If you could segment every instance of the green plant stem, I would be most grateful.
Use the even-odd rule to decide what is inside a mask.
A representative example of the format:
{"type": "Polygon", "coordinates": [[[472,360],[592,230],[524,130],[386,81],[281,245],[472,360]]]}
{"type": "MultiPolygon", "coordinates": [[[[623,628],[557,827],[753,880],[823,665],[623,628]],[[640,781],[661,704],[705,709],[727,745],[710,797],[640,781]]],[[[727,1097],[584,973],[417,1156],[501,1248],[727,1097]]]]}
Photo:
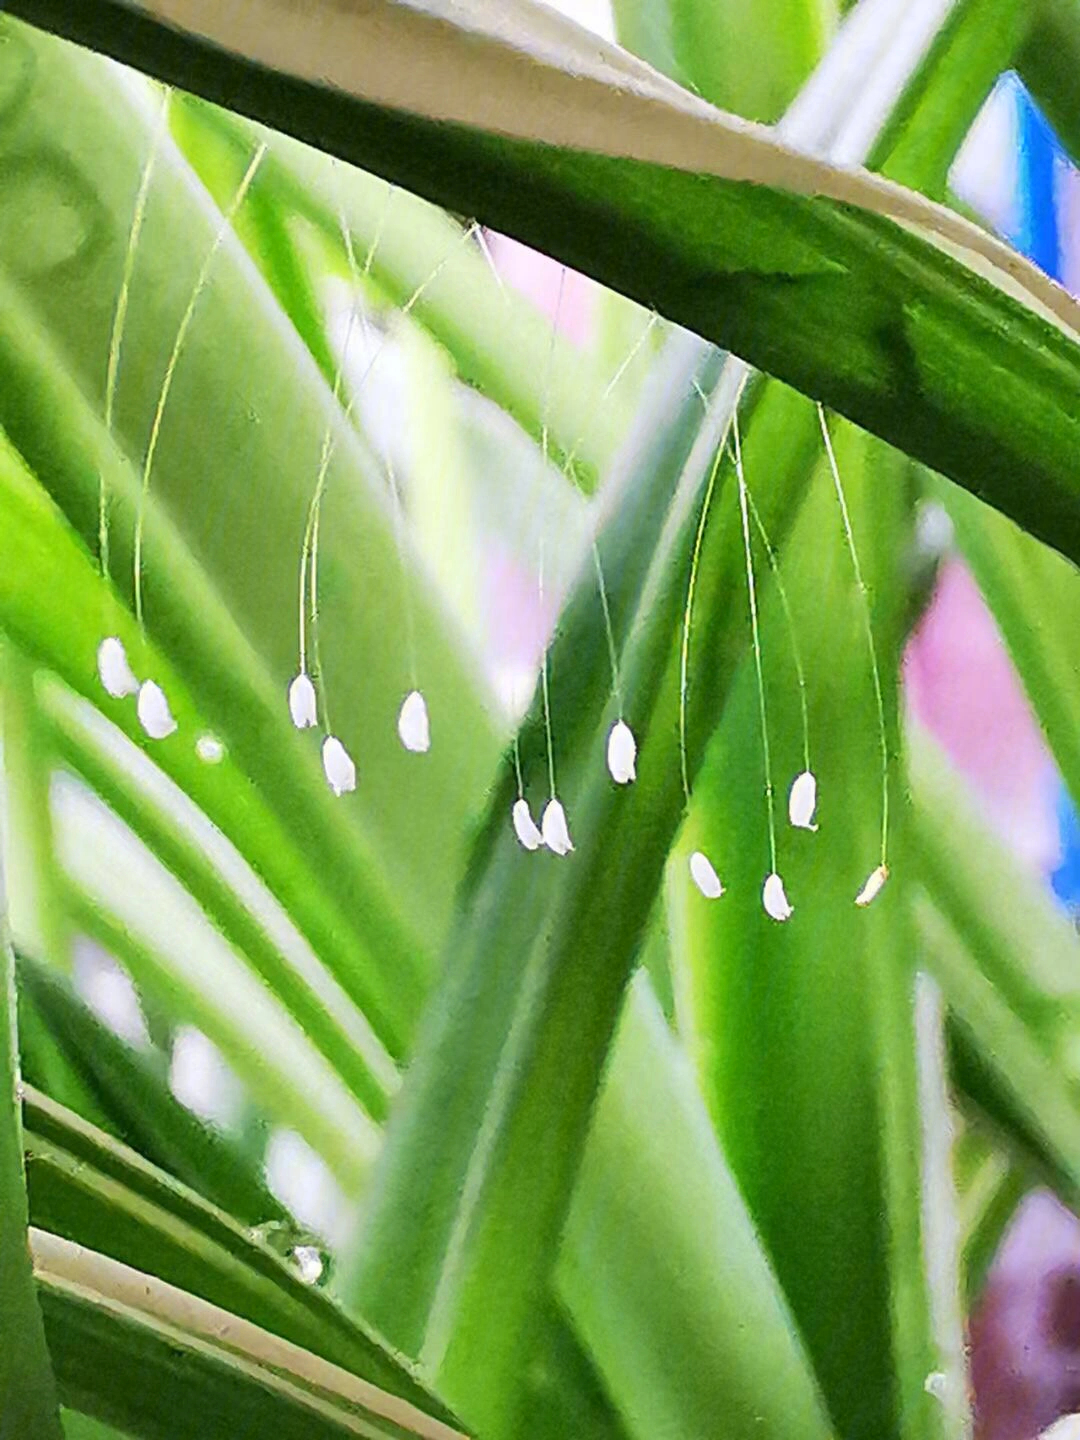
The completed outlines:
{"type": "Polygon", "coordinates": [[[34,688],[34,666],[9,642],[0,645],[0,718],[2,722],[4,775],[4,850],[9,886],[9,912],[12,931],[20,947],[66,970],[70,969],[70,935],[61,900],[55,891],[53,841],[49,791],[51,767],[47,731],[40,718],[34,688]]]}
{"type": "Polygon", "coordinates": [[[3,868],[0,864],[0,1336],[0,1433],[15,1440],[62,1440],[55,1385],[40,1312],[34,1288],[27,1238],[28,1215],[21,1130],[14,957],[9,941],[5,909],[3,868]]]}

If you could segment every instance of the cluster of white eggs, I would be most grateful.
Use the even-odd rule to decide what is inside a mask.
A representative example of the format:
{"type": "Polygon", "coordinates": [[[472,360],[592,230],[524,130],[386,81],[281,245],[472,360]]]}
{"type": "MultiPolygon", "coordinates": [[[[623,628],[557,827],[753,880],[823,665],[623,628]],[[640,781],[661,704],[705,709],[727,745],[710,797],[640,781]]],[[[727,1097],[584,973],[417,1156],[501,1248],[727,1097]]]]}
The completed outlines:
{"type": "MultiPolygon", "coordinates": [[[[136,696],[136,710],[140,725],[150,739],[163,740],[175,733],[178,727],[163,689],[155,680],[147,678],[140,682],[131,667],[122,641],[116,635],[102,639],[97,652],[97,669],[102,686],[111,697],[118,699],[136,696]]],[[[197,738],[195,748],[198,758],[208,764],[220,763],[225,752],[222,742],[211,733],[202,733],[197,738]]]]}
{"type": "MultiPolygon", "coordinates": [[[[112,635],[101,641],[97,654],[98,675],[106,692],[116,700],[135,695],[139,723],[151,740],[164,740],[178,729],[162,687],[150,678],[139,681],[131,667],[122,640],[112,635]]],[[[574,850],[564,807],[555,794],[547,801],[538,826],[523,795],[512,806],[512,824],[521,847],[531,852],[544,848],[562,857],[574,850]]],[[[408,693],[400,707],[397,724],[399,738],[406,751],[426,754],[431,744],[430,723],[424,695],[416,688],[408,693]]],[[[637,743],[630,726],[620,717],[608,732],[607,766],[613,781],[623,786],[636,780],[637,743]]],[[[340,738],[328,732],[322,743],[322,761],[327,783],[337,797],[356,788],[356,766],[340,738]]],[[[789,822],[795,827],[816,832],[817,785],[814,774],[806,769],[793,780],[788,797],[789,822]]],[[[303,670],[292,679],[287,693],[291,721],[297,729],[315,728],[318,723],[318,703],[314,681],[303,670]]],[[[689,856],[690,877],[705,899],[718,900],[726,891],[710,858],[697,849],[689,856]]],[[[768,874],[762,890],[762,905],[770,918],[783,923],[794,913],[779,873],[768,874]]],[[[862,907],[870,904],[884,887],[889,871],[883,863],[870,874],[854,901],[862,907]]],[[[196,739],[196,753],[205,763],[216,764],[225,756],[222,741],[205,732],[196,739]]]]}
{"type": "MultiPolygon", "coordinates": [[[[397,725],[399,739],[406,750],[415,753],[427,753],[431,744],[429,716],[423,693],[414,688],[405,698],[400,708],[397,725]]],[[[323,741],[322,754],[324,773],[331,790],[338,796],[353,791],[356,785],[356,767],[340,737],[328,733],[323,741]]],[[[317,695],[313,679],[302,669],[291,681],[288,692],[289,713],[294,726],[299,729],[314,728],[318,723],[317,695]]]]}

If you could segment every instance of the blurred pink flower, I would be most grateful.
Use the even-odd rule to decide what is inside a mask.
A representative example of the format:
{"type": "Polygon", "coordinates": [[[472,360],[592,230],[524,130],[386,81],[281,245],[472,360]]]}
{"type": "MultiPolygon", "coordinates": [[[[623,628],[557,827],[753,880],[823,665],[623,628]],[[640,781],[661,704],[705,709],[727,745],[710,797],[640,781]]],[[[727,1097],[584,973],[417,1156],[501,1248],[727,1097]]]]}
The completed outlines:
{"type": "Polygon", "coordinates": [[[1045,874],[1057,863],[1059,848],[1056,809],[1056,771],[1043,737],[993,619],[970,573],[958,559],[949,559],[942,568],[934,600],[906,649],[903,672],[908,709],[934,736],[971,787],[989,823],[1024,863],[1045,874]]]}
{"type": "Polygon", "coordinates": [[[511,716],[520,717],[529,701],[538,675],[540,662],[556,621],[559,597],[548,591],[541,606],[536,570],[523,564],[519,558],[500,547],[493,546],[484,571],[484,613],[487,618],[486,650],[498,693],[511,716]]]}
{"type": "Polygon", "coordinates": [[[998,1251],[983,1296],[971,1319],[972,1381],[976,1396],[976,1434],[980,1440],[1030,1440],[1061,1415],[1080,1409],[1080,1224],[1047,1191],[1033,1193],[1021,1206],[998,1251]]]}

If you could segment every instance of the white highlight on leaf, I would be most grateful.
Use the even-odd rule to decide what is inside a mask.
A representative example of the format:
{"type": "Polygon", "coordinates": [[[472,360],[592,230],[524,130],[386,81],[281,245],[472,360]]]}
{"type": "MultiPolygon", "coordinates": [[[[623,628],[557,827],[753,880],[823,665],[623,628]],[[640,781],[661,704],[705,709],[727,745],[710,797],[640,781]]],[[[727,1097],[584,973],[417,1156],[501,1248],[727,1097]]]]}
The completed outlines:
{"type": "Polygon", "coordinates": [[[225,753],[225,747],[222,741],[212,734],[204,733],[198,737],[195,748],[197,756],[203,763],[217,765],[223,760],[225,753]]]}
{"type": "Polygon", "coordinates": [[[201,1119],[222,1130],[241,1125],[246,1096],[246,1087],[229,1065],[219,1048],[204,1033],[189,1025],[180,1025],[174,1033],[168,1076],[169,1087],[176,1100],[201,1119]]]}
{"type": "Polygon", "coordinates": [[[816,779],[811,771],[807,770],[798,775],[792,783],[789,794],[789,819],[792,826],[809,830],[816,831],[818,827],[814,820],[814,814],[816,807],[816,779]]]}
{"type": "Polygon", "coordinates": [[[887,865],[882,864],[871,873],[856,897],[855,904],[861,907],[866,907],[873,901],[883,888],[888,878],[889,873],[887,865]]]}
{"type": "Polygon", "coordinates": [[[136,987],[127,972],[97,943],[84,936],[76,936],[73,942],[73,982],[80,997],[107,1027],[130,1046],[139,1050],[150,1051],[153,1046],[136,987]]]}
{"type": "Polygon", "coordinates": [[[706,899],[718,899],[724,894],[724,888],[714,867],[706,855],[700,851],[694,851],[690,857],[689,864],[690,872],[695,885],[706,899]]]}
{"type": "Polygon", "coordinates": [[[299,729],[314,727],[317,723],[317,702],[314,684],[306,672],[302,671],[289,683],[288,700],[290,713],[294,726],[299,729]]]}
{"type": "Polygon", "coordinates": [[[172,715],[164,692],[158,684],[151,680],[146,680],[139,689],[137,705],[138,720],[150,739],[161,740],[176,732],[177,724],[172,715]]]}
{"type": "Polygon", "coordinates": [[[565,855],[574,849],[569,833],[564,808],[557,799],[552,798],[545,807],[541,822],[541,831],[544,844],[557,855],[565,855]]]}
{"type": "Polygon", "coordinates": [[[793,908],[787,899],[782,879],[777,873],[773,872],[765,879],[762,898],[765,911],[773,919],[779,922],[787,921],[793,913],[793,908]]]}
{"type": "Polygon", "coordinates": [[[355,766],[344,745],[337,737],[330,735],[323,741],[322,754],[324,771],[331,789],[336,796],[355,790],[356,780],[355,766]]]}
{"type": "Polygon", "coordinates": [[[426,703],[420,690],[413,690],[406,697],[400,709],[397,728],[401,742],[406,749],[415,753],[426,753],[430,747],[430,726],[426,703]]]}
{"type": "Polygon", "coordinates": [[[520,843],[527,851],[536,851],[544,842],[544,838],[532,817],[528,802],[523,798],[519,798],[514,804],[512,814],[514,829],[520,843]]]}
{"type": "Polygon", "coordinates": [[[613,726],[609,734],[607,749],[607,760],[608,768],[613,780],[619,784],[627,784],[637,779],[635,766],[637,749],[635,738],[630,728],[621,718],[613,726]]]}
{"type": "Polygon", "coordinates": [[[104,688],[110,696],[117,699],[136,694],[139,689],[139,682],[130,667],[123,644],[118,637],[111,636],[102,640],[97,650],[97,662],[99,677],[104,688]]]}

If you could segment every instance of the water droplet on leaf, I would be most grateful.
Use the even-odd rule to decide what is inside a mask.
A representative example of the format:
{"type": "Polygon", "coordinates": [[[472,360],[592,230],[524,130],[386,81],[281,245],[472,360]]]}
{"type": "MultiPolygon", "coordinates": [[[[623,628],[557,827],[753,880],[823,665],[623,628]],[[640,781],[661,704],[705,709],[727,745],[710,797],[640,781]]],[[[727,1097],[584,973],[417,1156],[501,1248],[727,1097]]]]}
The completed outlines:
{"type": "Polygon", "coordinates": [[[329,1255],[316,1244],[302,1243],[293,1247],[289,1258],[295,1266],[302,1281],[309,1285],[320,1286],[325,1284],[329,1274],[329,1255]]]}
{"type": "Polygon", "coordinates": [[[197,738],[196,745],[196,753],[199,759],[207,764],[218,764],[223,760],[225,753],[225,747],[222,741],[212,734],[204,733],[197,738]]]}
{"type": "Polygon", "coordinates": [[[330,1253],[316,1234],[299,1226],[289,1219],[268,1221],[250,1228],[248,1233],[252,1240],[265,1246],[291,1265],[305,1284],[322,1287],[329,1281],[332,1265],[330,1253]]]}

